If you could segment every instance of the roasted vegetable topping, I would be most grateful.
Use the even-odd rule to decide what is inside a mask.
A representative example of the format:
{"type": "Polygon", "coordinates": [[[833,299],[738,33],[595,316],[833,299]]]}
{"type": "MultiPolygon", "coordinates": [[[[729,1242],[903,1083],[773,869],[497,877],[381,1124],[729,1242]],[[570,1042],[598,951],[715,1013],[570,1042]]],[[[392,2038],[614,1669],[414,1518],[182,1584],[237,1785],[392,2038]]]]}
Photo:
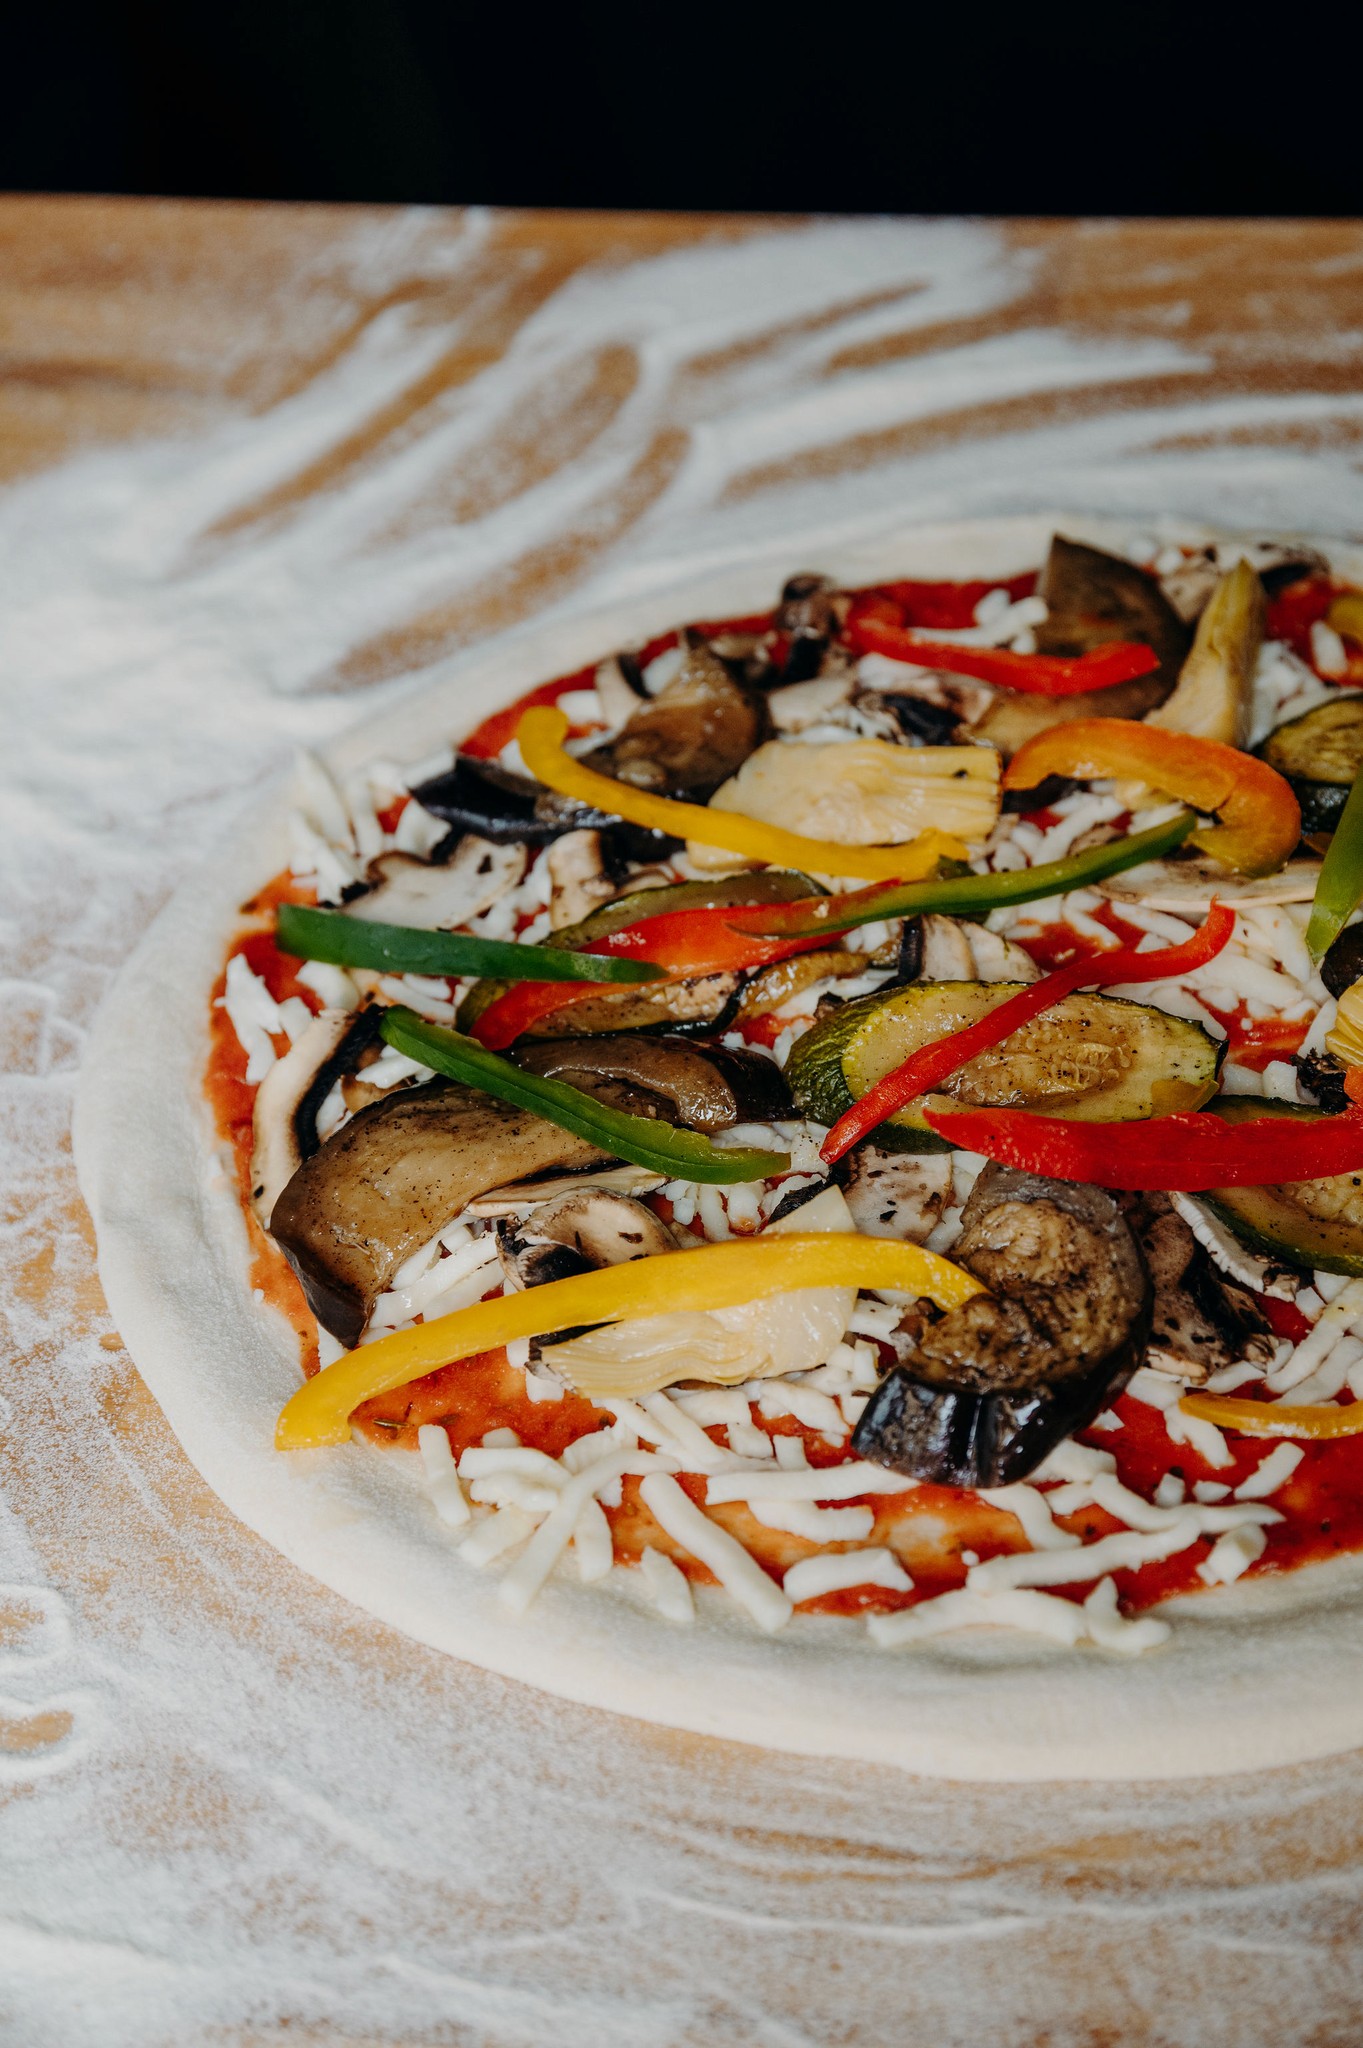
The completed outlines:
{"type": "Polygon", "coordinates": [[[1238,871],[1252,876],[1274,873],[1295,849],[1301,834],[1300,806],[1284,778],[1266,764],[1216,740],[1163,731],[1126,721],[1101,718],[1078,720],[1038,736],[1018,752],[1005,773],[1007,788],[1030,788],[1054,772],[1083,778],[1133,777],[1205,812],[1216,812],[1219,823],[1192,831],[1190,842],[1238,871]]]}
{"type": "Polygon", "coordinates": [[[1031,1472],[1058,1440],[1093,1418],[1141,1361],[1150,1321],[1151,1286],[1139,1251],[1114,1200],[1096,1188],[1079,1188],[992,1166],[981,1174],[963,1213],[956,1258],[989,1289],[937,1320],[922,1318],[907,1361],[884,1380],[853,1434],[853,1448],[863,1456],[924,1480],[975,1487],[1007,1484],[1031,1472]]]}

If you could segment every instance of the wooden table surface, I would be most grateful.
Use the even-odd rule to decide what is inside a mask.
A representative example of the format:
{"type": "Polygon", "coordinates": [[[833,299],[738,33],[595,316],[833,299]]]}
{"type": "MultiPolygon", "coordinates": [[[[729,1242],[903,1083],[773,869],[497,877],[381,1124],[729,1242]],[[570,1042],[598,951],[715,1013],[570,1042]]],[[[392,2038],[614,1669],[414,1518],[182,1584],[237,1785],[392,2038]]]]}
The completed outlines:
{"type": "MultiPolygon", "coordinates": [[[[1363,1772],[1354,1756],[1257,1778],[1145,1787],[957,1787],[706,1742],[553,1702],[434,1656],[306,1582],[206,1493],[109,1328],[70,1164],[66,1109],[81,1039],[108,974],[175,880],[188,842],[180,786],[146,790],[164,840],[145,846],[116,787],[76,853],[26,858],[1,1001],[6,1344],[0,1426],[0,2038],[11,2048],[469,2044],[467,2048],[896,2048],[898,2044],[1331,2048],[1363,2033],[1363,1772]]],[[[1153,519],[1159,510],[1363,535],[1363,226],[1346,223],[831,223],[18,199],[0,203],[0,602],[0,676],[32,727],[80,736],[123,699],[114,620],[137,661],[169,641],[186,677],[173,716],[212,753],[205,672],[260,736],[194,798],[221,807],[285,760],[289,744],[371,710],[406,676],[539,611],[778,538],[820,518],[972,514],[1058,504],[1153,519]]],[[[14,771],[10,795],[38,850],[60,806],[49,769],[14,771]]]]}

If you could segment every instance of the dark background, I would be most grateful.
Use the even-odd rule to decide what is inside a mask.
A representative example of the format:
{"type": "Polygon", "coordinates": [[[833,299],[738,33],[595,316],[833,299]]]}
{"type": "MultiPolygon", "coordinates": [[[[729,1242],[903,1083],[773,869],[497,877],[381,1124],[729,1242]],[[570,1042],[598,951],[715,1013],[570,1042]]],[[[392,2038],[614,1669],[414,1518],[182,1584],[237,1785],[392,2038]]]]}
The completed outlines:
{"type": "Polygon", "coordinates": [[[888,9],[852,3],[804,14],[789,8],[601,3],[577,8],[429,0],[136,0],[72,6],[37,2],[0,27],[0,187],[232,197],[718,209],[1021,213],[1363,214],[1363,5],[1333,13],[1095,0],[1089,7],[995,6],[948,0],[888,9]]]}

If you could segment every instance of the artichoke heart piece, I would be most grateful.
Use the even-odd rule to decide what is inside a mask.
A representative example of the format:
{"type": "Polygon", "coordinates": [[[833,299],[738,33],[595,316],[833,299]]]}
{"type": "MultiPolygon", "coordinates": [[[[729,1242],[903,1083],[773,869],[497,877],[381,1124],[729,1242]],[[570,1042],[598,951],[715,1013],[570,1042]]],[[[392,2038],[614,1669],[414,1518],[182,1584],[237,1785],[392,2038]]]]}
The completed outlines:
{"type": "MultiPolygon", "coordinates": [[[[1021,1106],[1079,1121],[1119,1121],[1199,1107],[1213,1093],[1223,1049],[1200,1025],[1145,1005],[1102,994],[1073,994],[966,1064],[944,1084],[945,1092],[969,1106],[1021,1106]]],[[[1024,986],[1014,982],[939,981],[886,990],[848,1003],[795,1043],[785,1073],[798,1107],[809,1117],[830,1125],[911,1054],[976,1022],[1024,986]]],[[[879,1127],[876,1143],[893,1149],[923,1151],[949,1149],[927,1126],[921,1097],[879,1127]]]]}
{"type": "MultiPolygon", "coordinates": [[[[825,1363],[845,1334],[855,1304],[856,1288],[801,1289],[724,1309],[666,1313],[603,1326],[560,1343],[544,1342],[540,1357],[578,1391],[592,1398],[636,1398],[686,1379],[733,1386],[756,1378],[811,1370],[825,1363]]],[[[831,1187],[767,1228],[769,1233],[822,1231],[855,1232],[855,1225],[840,1189],[831,1187]]]]}
{"type": "Polygon", "coordinates": [[[1147,724],[1244,748],[1249,737],[1255,668],[1264,633],[1265,597],[1261,580],[1243,556],[1218,584],[1199,621],[1194,642],[1171,697],[1147,715],[1147,724]]]}
{"type": "MultiPolygon", "coordinates": [[[[1000,756],[989,746],[911,748],[881,740],[865,739],[825,744],[773,741],[759,748],[711,799],[712,806],[810,837],[845,845],[898,844],[932,827],[978,844],[986,840],[998,817],[1000,801],[1000,756]]],[[[692,862],[733,864],[733,855],[693,845],[688,848],[692,862]]]]}

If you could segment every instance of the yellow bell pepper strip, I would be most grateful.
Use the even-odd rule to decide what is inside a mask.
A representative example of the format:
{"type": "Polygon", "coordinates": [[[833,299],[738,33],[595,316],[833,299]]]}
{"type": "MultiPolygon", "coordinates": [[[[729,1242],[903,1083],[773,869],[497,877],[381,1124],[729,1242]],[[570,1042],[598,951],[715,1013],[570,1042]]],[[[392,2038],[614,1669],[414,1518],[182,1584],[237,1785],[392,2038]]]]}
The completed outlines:
{"type": "Polygon", "coordinates": [[[424,1019],[405,1007],[395,1006],[385,1011],[381,1031],[386,1042],[415,1061],[539,1115],[615,1156],[675,1178],[721,1185],[763,1179],[789,1171],[789,1155],[747,1148],[722,1149],[700,1133],[679,1128],[661,1120],[614,1110],[566,1082],[525,1072],[472,1039],[424,1019]]]}
{"type": "Polygon", "coordinates": [[[813,1232],[760,1236],[649,1257],[489,1300],[378,1340],[337,1360],[305,1383],[284,1406],[276,1429],[277,1449],[315,1448],[347,1441],[351,1414],[359,1405],[449,1364],[514,1341],[565,1329],[679,1312],[722,1309],[792,1291],[826,1287],[888,1289],[927,1298],[946,1311],[986,1290],[965,1270],[913,1244],[853,1234],[813,1232]]]}
{"type": "Polygon", "coordinates": [[[872,880],[915,879],[931,873],[941,857],[965,859],[969,850],[952,835],[928,829],[911,842],[898,846],[856,847],[818,840],[730,812],[647,793],[589,768],[563,751],[562,742],[569,729],[566,716],[554,706],[527,709],[516,732],[521,754],[529,773],[551,790],[631,822],[770,865],[795,867],[816,873],[872,880]]]}
{"type": "Polygon", "coordinates": [[[1168,855],[1187,839],[1197,824],[1196,814],[1187,810],[1156,827],[1030,868],[982,874],[966,871],[923,880],[765,906],[730,909],[725,913],[733,929],[748,934],[793,937],[836,934],[872,922],[930,912],[982,919],[993,908],[1049,898],[1092,885],[1130,867],[1168,855]]]}
{"type": "Polygon", "coordinates": [[[362,919],[334,909],[282,903],[276,911],[276,941],[281,951],[298,958],[389,973],[547,981],[635,983],[661,979],[664,970],[641,958],[614,958],[482,938],[462,933],[409,927],[362,919]]]}
{"type": "Polygon", "coordinates": [[[1326,851],[1317,882],[1305,937],[1307,948],[1315,962],[1321,960],[1363,898],[1363,774],[1355,780],[1326,851]]]}
{"type": "Polygon", "coordinates": [[[1157,729],[1128,719],[1078,719],[1046,729],[1020,747],[1004,771],[1006,789],[1032,788],[1054,773],[1078,778],[1134,778],[1219,819],[1190,833],[1190,843],[1242,873],[1254,877],[1276,872],[1298,845],[1301,832],[1300,806],[1287,780],[1265,762],[1217,740],[1157,729]]]}
{"type": "Polygon", "coordinates": [[[1185,1395],[1178,1404],[1182,1412],[1238,1434],[1263,1437],[1297,1437],[1315,1440],[1328,1440],[1363,1433],[1363,1401],[1354,1401],[1348,1405],[1272,1402],[1198,1392],[1185,1395]]]}

